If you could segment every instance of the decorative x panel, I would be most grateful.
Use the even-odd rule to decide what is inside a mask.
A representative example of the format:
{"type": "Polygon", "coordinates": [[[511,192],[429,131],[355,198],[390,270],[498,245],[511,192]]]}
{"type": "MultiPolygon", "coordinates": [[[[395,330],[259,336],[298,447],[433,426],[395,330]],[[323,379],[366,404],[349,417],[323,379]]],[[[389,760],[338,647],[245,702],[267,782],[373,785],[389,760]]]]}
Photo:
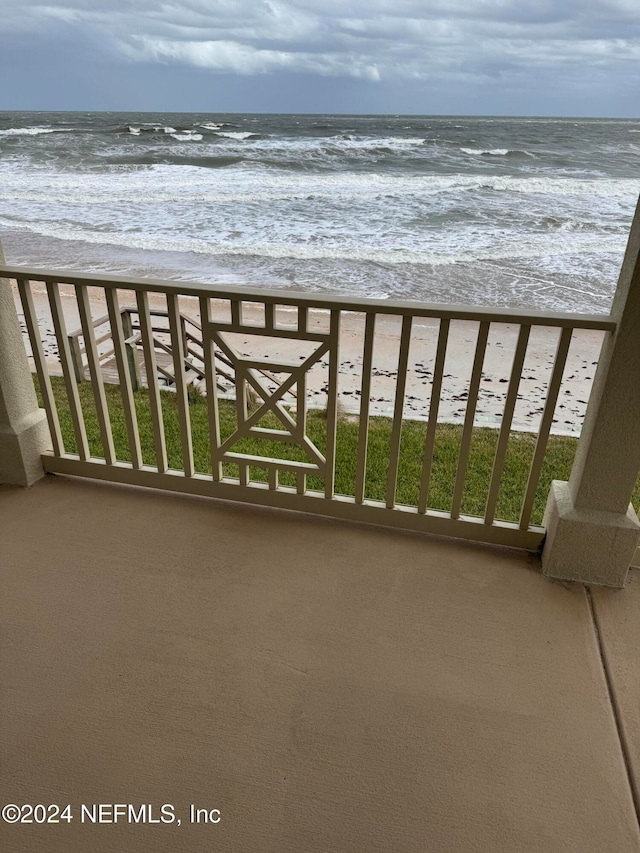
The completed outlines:
{"type": "Polygon", "coordinates": [[[208,327],[212,340],[233,364],[235,375],[237,418],[237,430],[217,447],[217,461],[242,462],[259,465],[260,461],[282,462],[283,468],[325,476],[326,458],[306,434],[306,373],[328,353],[330,363],[337,367],[337,347],[330,334],[295,332],[275,328],[267,330],[238,323],[227,324],[209,322],[208,327]],[[225,332],[255,338],[257,343],[263,338],[287,338],[314,345],[313,351],[297,363],[256,358],[238,353],[225,336],[225,332]],[[287,459],[260,457],[232,451],[233,446],[241,439],[247,436],[296,444],[306,452],[309,462],[297,462],[287,459]],[[284,429],[267,429],[257,425],[269,411],[279,420],[284,429]],[[294,419],[282,401],[288,393],[297,397],[296,414],[294,419]],[[259,401],[257,406],[250,414],[248,403],[248,389],[252,389],[259,401]]]}

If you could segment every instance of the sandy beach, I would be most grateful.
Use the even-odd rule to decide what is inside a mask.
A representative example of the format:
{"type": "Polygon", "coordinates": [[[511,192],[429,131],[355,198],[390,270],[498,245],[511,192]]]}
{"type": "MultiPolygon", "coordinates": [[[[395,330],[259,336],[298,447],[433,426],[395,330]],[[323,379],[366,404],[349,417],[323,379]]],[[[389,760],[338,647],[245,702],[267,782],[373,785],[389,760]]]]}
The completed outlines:
{"type": "MultiPolygon", "coordinates": [[[[551,431],[558,434],[578,435],[583,421],[604,333],[580,330],[574,333],[551,431]]],[[[513,419],[514,430],[537,431],[543,410],[559,334],[554,328],[533,327],[529,343],[513,419]]],[[[475,419],[476,425],[498,427],[501,422],[519,327],[514,324],[495,324],[491,325],[475,419]]],[[[478,329],[476,322],[452,321],[438,419],[443,422],[462,423],[466,413],[466,403],[478,329]]],[[[428,416],[438,332],[438,320],[415,318],[413,324],[403,416],[408,419],[424,419],[428,416]]],[[[390,315],[379,315],[376,326],[369,414],[389,416],[393,414],[399,353],[401,319],[390,315]]],[[[364,331],[364,314],[342,312],[339,358],[339,401],[345,414],[357,415],[360,409],[364,331]]],[[[233,347],[239,355],[296,364],[309,352],[307,344],[291,339],[238,334],[233,336],[233,347]]],[[[32,289],[47,362],[52,375],[61,373],[52,321],[44,284],[34,282],[32,289]]],[[[307,375],[307,401],[309,408],[325,408],[328,374],[326,355],[307,375]]],[[[80,326],[74,290],[71,286],[60,286],[67,329],[70,333],[80,326]]],[[[280,305],[276,311],[276,326],[295,329],[296,311],[280,305]]],[[[96,319],[107,314],[103,292],[90,288],[92,316],[96,319]]],[[[180,306],[182,313],[199,321],[198,300],[181,296],[180,306]]],[[[245,303],[243,310],[244,322],[260,325],[263,319],[256,307],[245,303]]],[[[309,321],[310,330],[326,328],[328,313],[311,311],[309,321]]],[[[150,294],[151,309],[166,310],[165,298],[158,294],[150,294]]],[[[29,355],[30,350],[19,297],[14,284],[17,306],[29,355]]],[[[119,291],[121,307],[134,306],[131,292],[119,291]]]]}

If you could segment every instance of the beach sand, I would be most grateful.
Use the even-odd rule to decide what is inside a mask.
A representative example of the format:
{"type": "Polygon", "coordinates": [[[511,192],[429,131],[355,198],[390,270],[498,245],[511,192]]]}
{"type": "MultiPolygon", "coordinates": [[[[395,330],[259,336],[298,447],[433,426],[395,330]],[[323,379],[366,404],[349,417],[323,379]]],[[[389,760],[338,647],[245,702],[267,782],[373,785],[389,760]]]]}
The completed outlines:
{"type": "MultiPolygon", "coordinates": [[[[552,427],[556,434],[579,435],[591,389],[604,333],[580,330],[574,332],[552,427]]],[[[543,410],[560,330],[546,327],[534,327],[531,332],[513,419],[513,429],[537,432],[543,410]]],[[[518,324],[492,323],[490,331],[475,418],[475,425],[498,427],[501,422],[519,328],[518,324]]],[[[469,384],[479,323],[452,320],[438,418],[441,422],[460,423],[464,421],[469,384]]],[[[403,415],[408,419],[424,419],[428,416],[439,325],[437,320],[415,318],[413,323],[403,415]]],[[[400,343],[401,318],[382,314],[377,317],[370,399],[370,415],[393,415],[400,343]]],[[[360,407],[365,314],[343,312],[340,337],[338,394],[342,410],[347,414],[358,415],[360,407]]],[[[226,337],[239,355],[296,364],[311,351],[309,344],[290,339],[236,334],[226,337]]],[[[53,374],[61,374],[52,322],[44,284],[31,284],[49,370],[53,374]]],[[[309,408],[326,408],[328,372],[326,356],[307,373],[307,402],[309,408]]],[[[80,327],[74,287],[61,285],[61,293],[68,333],[80,327]]],[[[294,328],[298,318],[295,309],[279,306],[276,312],[276,325],[282,328],[294,328]]],[[[93,319],[108,314],[103,292],[96,288],[89,289],[93,319]]],[[[310,311],[309,330],[328,330],[328,311],[310,311]]],[[[198,300],[181,296],[180,309],[185,314],[199,321],[198,300]]],[[[254,305],[244,304],[243,321],[257,326],[263,322],[263,316],[254,305]]],[[[166,302],[161,294],[150,294],[151,309],[166,310],[166,302]]],[[[131,291],[119,291],[121,307],[134,306],[131,291]]],[[[27,348],[30,352],[19,296],[13,285],[27,348]]],[[[228,318],[228,307],[219,314],[214,300],[214,317],[228,318]]]]}

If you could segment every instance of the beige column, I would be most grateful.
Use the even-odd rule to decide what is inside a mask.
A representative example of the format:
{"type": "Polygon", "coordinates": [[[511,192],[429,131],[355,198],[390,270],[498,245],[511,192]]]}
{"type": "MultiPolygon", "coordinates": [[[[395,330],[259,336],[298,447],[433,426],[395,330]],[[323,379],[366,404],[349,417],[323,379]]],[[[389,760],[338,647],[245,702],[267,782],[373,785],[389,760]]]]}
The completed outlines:
{"type": "MultiPolygon", "coordinates": [[[[39,408],[28,363],[10,283],[5,279],[0,279],[0,483],[28,486],[44,475],[40,459],[41,453],[51,447],[45,411],[39,408]]],[[[5,262],[0,246],[0,264],[5,262]]]]}
{"type": "Polygon", "coordinates": [[[544,521],[547,531],[542,557],[543,573],[548,576],[616,587],[623,586],[640,537],[640,523],[629,501],[640,470],[640,201],[635,213],[611,313],[618,327],[605,344],[596,375],[575,460],[569,482],[554,481],[548,499],[544,521]]]}

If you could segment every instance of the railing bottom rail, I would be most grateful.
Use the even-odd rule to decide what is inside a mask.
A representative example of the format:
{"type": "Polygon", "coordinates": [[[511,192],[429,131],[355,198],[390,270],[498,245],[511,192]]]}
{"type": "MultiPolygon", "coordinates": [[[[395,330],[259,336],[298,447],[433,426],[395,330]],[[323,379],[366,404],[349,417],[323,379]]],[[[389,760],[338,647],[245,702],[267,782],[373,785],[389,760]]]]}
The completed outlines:
{"type": "Polygon", "coordinates": [[[100,457],[83,460],[74,455],[55,456],[51,453],[42,456],[44,469],[48,473],[102,480],[122,484],[302,512],[329,517],[431,534],[535,551],[541,547],[545,532],[543,527],[531,526],[525,531],[515,523],[494,520],[492,525],[485,524],[483,518],[460,515],[454,519],[448,513],[430,510],[423,514],[418,512],[417,507],[397,505],[391,510],[383,501],[365,500],[360,504],[352,497],[334,494],[332,501],[326,500],[324,492],[308,490],[301,496],[295,488],[281,486],[276,490],[270,489],[269,484],[253,481],[244,485],[237,478],[224,477],[216,481],[209,475],[195,473],[188,477],[181,471],[169,469],[162,473],[149,465],[135,469],[128,463],[122,461],[108,466],[100,457]]]}

